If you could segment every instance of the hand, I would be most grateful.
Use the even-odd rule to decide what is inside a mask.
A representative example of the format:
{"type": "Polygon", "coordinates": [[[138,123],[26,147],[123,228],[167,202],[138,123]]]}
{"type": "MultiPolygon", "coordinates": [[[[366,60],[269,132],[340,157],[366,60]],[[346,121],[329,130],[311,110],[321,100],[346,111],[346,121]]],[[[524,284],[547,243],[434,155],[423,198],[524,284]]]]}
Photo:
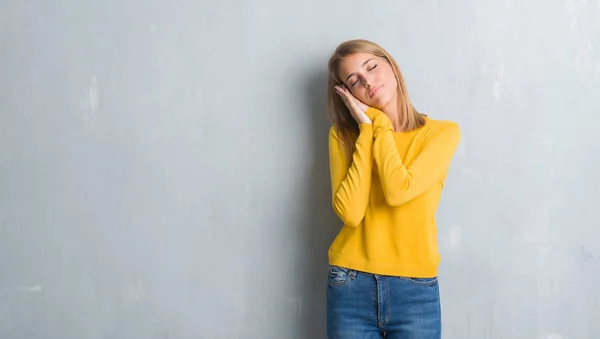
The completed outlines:
{"type": "Polygon", "coordinates": [[[352,95],[348,88],[345,85],[335,86],[336,92],[340,95],[351,114],[358,124],[370,124],[373,122],[365,113],[369,107],[352,95]]]}

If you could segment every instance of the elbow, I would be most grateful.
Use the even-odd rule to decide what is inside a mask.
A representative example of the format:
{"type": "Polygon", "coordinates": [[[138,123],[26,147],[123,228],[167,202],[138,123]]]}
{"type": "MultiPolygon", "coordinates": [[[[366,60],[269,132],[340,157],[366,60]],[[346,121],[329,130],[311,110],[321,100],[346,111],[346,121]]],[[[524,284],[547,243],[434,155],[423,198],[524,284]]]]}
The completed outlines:
{"type": "Polygon", "coordinates": [[[411,192],[414,191],[414,179],[413,181],[412,176],[409,172],[403,180],[393,180],[382,182],[383,194],[386,202],[388,206],[396,207],[400,206],[411,200],[411,192]]]}
{"type": "Polygon", "coordinates": [[[384,191],[384,195],[387,205],[394,207],[397,207],[405,203],[405,200],[401,194],[398,194],[398,192],[394,192],[384,191]]]}
{"type": "Polygon", "coordinates": [[[344,225],[354,228],[358,227],[362,222],[364,218],[364,216],[359,216],[355,213],[341,218],[344,223],[344,225]]]}
{"type": "Polygon", "coordinates": [[[401,206],[404,202],[403,200],[396,198],[394,198],[390,199],[386,198],[386,201],[389,206],[396,207],[401,206]]]}
{"type": "Polygon", "coordinates": [[[362,222],[364,218],[364,214],[359,213],[358,209],[354,208],[348,208],[344,206],[338,202],[334,202],[334,210],[338,216],[346,226],[353,227],[358,227],[362,222]]]}

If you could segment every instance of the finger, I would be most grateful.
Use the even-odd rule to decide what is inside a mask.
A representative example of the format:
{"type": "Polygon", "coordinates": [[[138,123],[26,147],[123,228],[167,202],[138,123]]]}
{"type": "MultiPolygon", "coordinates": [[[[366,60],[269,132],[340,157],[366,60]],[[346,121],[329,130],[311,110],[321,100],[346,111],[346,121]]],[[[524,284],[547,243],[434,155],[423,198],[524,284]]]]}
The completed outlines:
{"type": "Polygon", "coordinates": [[[346,89],[345,91],[344,89],[344,93],[345,97],[349,100],[353,100],[354,99],[351,93],[346,89]]]}
{"type": "Polygon", "coordinates": [[[345,100],[347,100],[348,99],[347,95],[344,91],[340,89],[337,93],[345,100]]]}
{"type": "Polygon", "coordinates": [[[348,88],[345,88],[344,90],[346,95],[350,98],[353,98],[353,96],[351,92],[350,92],[348,88]]]}

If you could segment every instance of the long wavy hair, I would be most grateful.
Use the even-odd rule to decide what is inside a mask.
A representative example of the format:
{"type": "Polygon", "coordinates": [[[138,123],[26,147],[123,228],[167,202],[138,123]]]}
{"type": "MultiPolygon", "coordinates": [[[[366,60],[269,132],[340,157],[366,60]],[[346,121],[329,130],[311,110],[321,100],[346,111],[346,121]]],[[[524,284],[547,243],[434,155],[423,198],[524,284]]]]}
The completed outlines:
{"type": "Polygon", "coordinates": [[[405,81],[398,65],[392,56],[380,46],[372,41],[361,39],[356,39],[343,42],[337,47],[328,62],[328,70],[329,72],[327,94],[327,114],[329,119],[337,130],[340,141],[349,161],[352,162],[352,155],[355,150],[355,142],[359,131],[358,124],[351,114],[340,96],[336,92],[334,87],[343,83],[339,79],[338,75],[339,67],[344,58],[355,53],[368,53],[386,60],[391,66],[396,76],[398,86],[397,87],[398,109],[401,126],[401,131],[411,131],[425,125],[425,115],[418,112],[413,106],[409,97],[405,81]]]}

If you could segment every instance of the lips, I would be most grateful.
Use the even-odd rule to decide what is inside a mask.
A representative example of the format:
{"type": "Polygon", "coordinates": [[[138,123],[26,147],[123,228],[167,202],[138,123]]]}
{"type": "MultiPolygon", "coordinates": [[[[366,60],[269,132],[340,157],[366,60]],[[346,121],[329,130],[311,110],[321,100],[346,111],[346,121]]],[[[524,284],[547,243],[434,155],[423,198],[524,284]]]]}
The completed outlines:
{"type": "Polygon", "coordinates": [[[370,97],[372,97],[384,86],[381,86],[374,88],[369,94],[370,97]]]}

